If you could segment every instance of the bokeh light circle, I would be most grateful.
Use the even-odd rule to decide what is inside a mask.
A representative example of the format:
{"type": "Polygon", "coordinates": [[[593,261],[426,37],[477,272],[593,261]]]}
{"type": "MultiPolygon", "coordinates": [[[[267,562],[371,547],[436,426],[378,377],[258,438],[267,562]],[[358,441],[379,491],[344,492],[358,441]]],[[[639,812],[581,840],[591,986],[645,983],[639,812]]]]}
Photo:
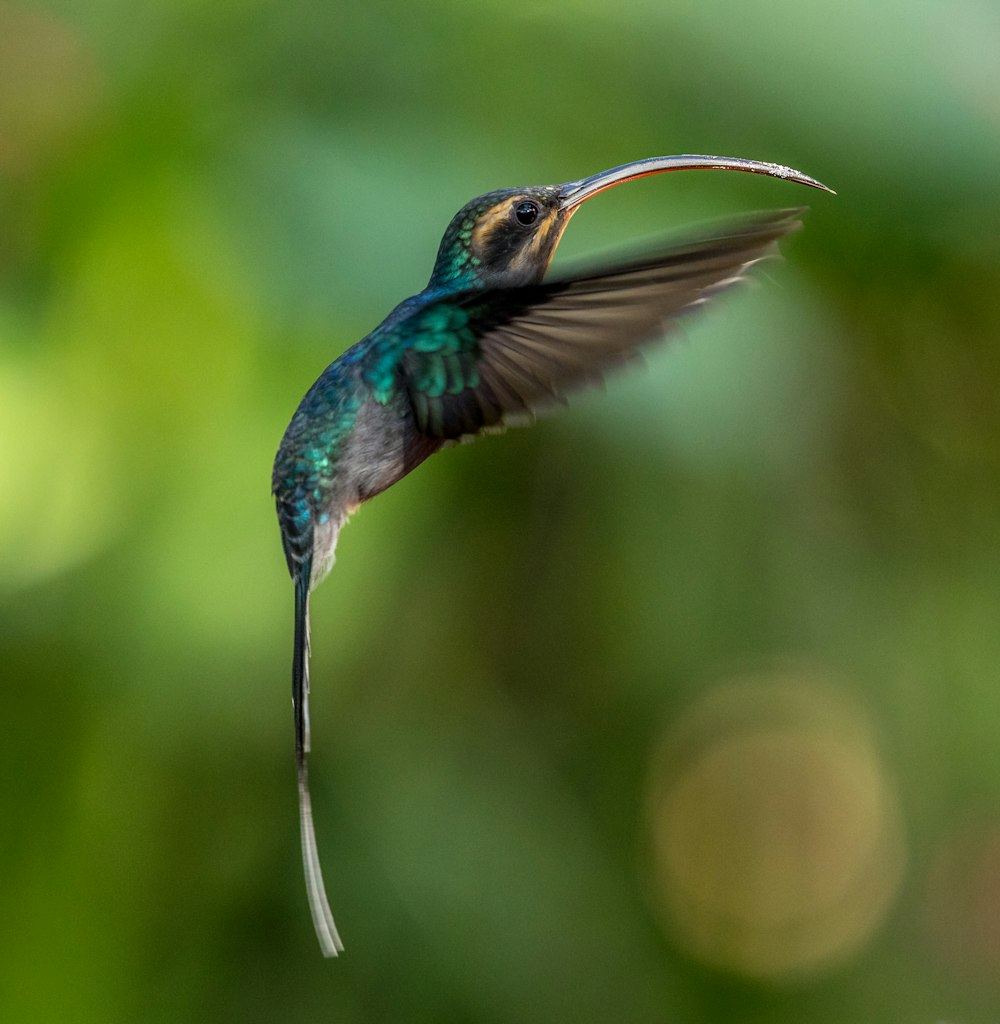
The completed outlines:
{"type": "Polygon", "coordinates": [[[714,688],[669,729],[653,762],[649,788],[649,823],[652,849],[654,898],[677,942],[701,961],[745,976],[775,978],[818,970],[864,948],[886,916],[903,874],[905,848],[897,799],[865,713],[847,694],[810,669],[783,670],[737,679],[714,688]]]}

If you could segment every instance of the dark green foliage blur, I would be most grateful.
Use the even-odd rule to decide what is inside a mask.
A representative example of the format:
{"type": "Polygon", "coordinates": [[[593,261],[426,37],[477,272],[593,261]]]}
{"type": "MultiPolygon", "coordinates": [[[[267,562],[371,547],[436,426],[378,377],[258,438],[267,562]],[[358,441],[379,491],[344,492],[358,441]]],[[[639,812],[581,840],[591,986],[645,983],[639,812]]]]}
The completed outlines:
{"type": "Polygon", "coordinates": [[[931,4],[810,0],[440,3],[225,0],[0,5],[0,1020],[14,1022],[747,1022],[994,1022],[1000,1019],[1000,66],[1000,16],[986,0],[931,4]],[[719,153],[788,163],[831,184],[837,198],[747,174],[677,174],[629,184],[589,202],[568,229],[557,259],[623,246],[703,218],[809,203],[806,225],[752,287],[727,296],[634,371],[537,426],[440,454],[357,516],[340,538],[338,565],[313,600],[313,795],[327,884],[347,953],[324,962],[308,919],[299,855],[289,692],[292,600],[269,492],[272,454],[298,400],[324,366],[426,281],[446,221],[471,196],[500,186],[562,182],[640,157],[674,152],[719,153]]]}

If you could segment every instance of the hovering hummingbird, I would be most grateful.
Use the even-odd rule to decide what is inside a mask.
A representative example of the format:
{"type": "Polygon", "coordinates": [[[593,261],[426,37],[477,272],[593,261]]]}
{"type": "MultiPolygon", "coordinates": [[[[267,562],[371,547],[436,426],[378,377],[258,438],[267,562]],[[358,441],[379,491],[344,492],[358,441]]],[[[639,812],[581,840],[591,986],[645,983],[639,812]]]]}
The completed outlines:
{"type": "Polygon", "coordinates": [[[273,469],[273,486],[285,555],[295,588],[292,690],[302,849],[309,906],[323,955],[334,956],[343,949],[326,896],[315,837],[308,782],[309,720],[309,594],[332,568],[338,533],[354,510],[402,478],[441,446],[527,420],[628,360],[640,345],[661,339],[675,319],[741,278],[750,266],[773,252],[779,239],[799,226],[800,209],[756,214],[681,243],[663,244],[638,257],[579,268],[544,279],[552,256],[571,216],[585,200],[616,184],[671,170],[724,169],[767,175],[830,191],[824,184],[789,167],[737,158],[683,155],[645,159],[560,185],[501,189],[473,199],[455,215],[444,234],[427,288],[399,304],[378,327],[329,365],[302,400],[281,441],[273,469]]]}

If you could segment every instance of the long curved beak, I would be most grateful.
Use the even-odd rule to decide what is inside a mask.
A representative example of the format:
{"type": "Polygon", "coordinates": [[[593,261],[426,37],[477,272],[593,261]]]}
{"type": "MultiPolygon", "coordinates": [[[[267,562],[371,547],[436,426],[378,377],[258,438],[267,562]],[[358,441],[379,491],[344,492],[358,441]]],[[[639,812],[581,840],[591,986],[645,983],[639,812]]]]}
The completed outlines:
{"type": "Polygon", "coordinates": [[[612,186],[638,178],[670,171],[701,169],[731,170],[765,175],[788,180],[833,193],[832,189],[815,179],[789,167],[773,163],[710,155],[676,155],[649,158],[622,165],[586,178],[564,184],[559,189],[560,209],[566,211],[571,210],[587,199],[612,186]]]}

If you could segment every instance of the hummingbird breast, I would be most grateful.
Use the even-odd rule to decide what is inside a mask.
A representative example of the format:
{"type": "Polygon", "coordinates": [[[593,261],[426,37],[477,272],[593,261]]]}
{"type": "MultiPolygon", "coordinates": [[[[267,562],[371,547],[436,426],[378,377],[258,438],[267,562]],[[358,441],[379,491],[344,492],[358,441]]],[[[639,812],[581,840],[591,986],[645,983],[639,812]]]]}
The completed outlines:
{"type": "Polygon", "coordinates": [[[441,447],[441,440],[428,437],[417,429],[411,405],[406,395],[398,394],[386,405],[371,397],[359,406],[355,426],[341,448],[336,475],[347,485],[345,496],[354,503],[345,509],[347,515],[364,502],[390,487],[441,447]]]}
{"type": "Polygon", "coordinates": [[[390,487],[440,447],[441,441],[426,437],[417,430],[412,411],[404,395],[385,406],[374,399],[365,400],[359,407],[355,427],[341,444],[328,496],[315,518],[313,537],[313,560],[310,588],[314,588],[328,574],[334,563],[335,547],[340,528],[361,504],[390,487]]]}
{"type": "MultiPolygon", "coordinates": [[[[385,404],[370,396],[362,397],[355,394],[349,403],[343,399],[330,408],[325,429],[317,429],[324,418],[313,415],[296,416],[286,434],[275,463],[274,489],[289,566],[293,576],[311,553],[311,587],[317,585],[332,567],[338,531],[361,504],[391,486],[441,446],[441,440],[427,437],[418,430],[408,397],[398,392],[385,404]]],[[[313,414],[318,403],[314,396],[308,412],[313,414]]]]}

